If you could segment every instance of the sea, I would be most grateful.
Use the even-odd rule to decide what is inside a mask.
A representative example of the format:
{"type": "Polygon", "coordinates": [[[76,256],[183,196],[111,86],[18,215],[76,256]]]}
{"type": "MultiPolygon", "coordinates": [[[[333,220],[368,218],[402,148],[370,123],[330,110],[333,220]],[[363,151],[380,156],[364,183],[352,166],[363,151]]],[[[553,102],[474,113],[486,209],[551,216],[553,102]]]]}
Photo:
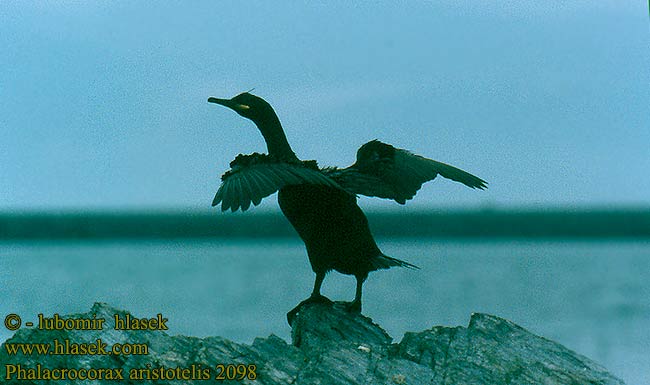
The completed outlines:
{"type": "MultiPolygon", "coordinates": [[[[437,325],[467,326],[471,313],[487,313],[508,319],[537,334],[560,343],[600,364],[629,384],[650,384],[650,241],[512,240],[404,238],[377,240],[384,254],[418,265],[420,270],[397,268],[372,273],[364,286],[363,313],[384,328],[397,343],[407,331],[421,331],[437,325]]],[[[208,240],[204,239],[0,242],[0,315],[17,314],[25,321],[36,321],[39,313],[48,316],[87,312],[95,302],[105,302],[116,308],[128,310],[136,317],[155,317],[159,312],[168,319],[169,333],[202,337],[219,335],[237,342],[250,344],[255,338],[274,334],[290,342],[290,331],[285,313],[310,294],[314,278],[302,243],[298,239],[270,239],[208,240]]],[[[355,278],[331,272],[324,282],[323,293],[334,300],[350,300],[354,297],[355,278]]],[[[0,332],[0,342],[10,338],[13,332],[3,328],[0,332]]]]}

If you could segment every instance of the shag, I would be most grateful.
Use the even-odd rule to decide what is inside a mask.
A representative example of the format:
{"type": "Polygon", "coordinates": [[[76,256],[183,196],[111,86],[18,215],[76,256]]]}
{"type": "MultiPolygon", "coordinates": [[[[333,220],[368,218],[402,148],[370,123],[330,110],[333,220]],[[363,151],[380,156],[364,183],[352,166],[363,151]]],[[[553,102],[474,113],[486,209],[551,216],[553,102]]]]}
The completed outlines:
{"type": "Polygon", "coordinates": [[[320,293],[322,283],[327,273],[332,270],[357,277],[355,299],[347,306],[350,311],[361,312],[362,285],[370,272],[395,266],[417,268],[413,264],[382,254],[370,231],[366,217],[357,204],[357,194],[390,199],[402,204],[414,196],[423,183],[434,179],[438,174],[472,188],[484,189],[488,186],[485,181],[453,166],[419,156],[376,140],[371,141],[361,146],[356,155],[356,162],[347,168],[319,168],[315,160],[301,161],[294,153],[287,140],[279,119],[271,105],[261,98],[246,92],[229,99],[209,98],[208,102],[226,106],[254,123],[261,132],[267,145],[268,154],[238,155],[230,164],[230,169],[221,178],[222,182],[212,203],[213,207],[221,203],[221,210],[247,210],[251,204],[258,205],[262,199],[278,191],[279,206],[305,244],[311,266],[316,275],[313,290],[310,297],[303,301],[286,315],[290,325],[302,305],[309,302],[332,302],[320,293]]]}

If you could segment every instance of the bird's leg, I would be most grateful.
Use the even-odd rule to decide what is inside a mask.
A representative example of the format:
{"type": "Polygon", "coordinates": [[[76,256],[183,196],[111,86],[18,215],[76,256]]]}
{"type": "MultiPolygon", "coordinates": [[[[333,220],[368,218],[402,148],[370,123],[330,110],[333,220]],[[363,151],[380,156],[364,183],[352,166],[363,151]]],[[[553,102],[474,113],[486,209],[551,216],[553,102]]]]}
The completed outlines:
{"type": "Polygon", "coordinates": [[[362,290],[362,286],[364,282],[367,277],[367,273],[366,275],[360,275],[356,276],[356,288],[355,297],[353,301],[347,307],[348,311],[357,313],[361,313],[362,306],[361,304],[362,290]]]}
{"type": "Polygon", "coordinates": [[[316,279],[315,277],[314,287],[310,297],[305,301],[314,302],[331,302],[327,297],[323,296],[320,292],[323,281],[325,277],[326,272],[320,272],[316,274],[316,279]]]}
{"type": "Polygon", "coordinates": [[[332,301],[320,293],[321,286],[327,272],[323,271],[318,273],[317,271],[313,290],[309,298],[302,301],[295,307],[287,313],[287,319],[290,326],[292,325],[293,320],[300,309],[304,305],[310,303],[331,303],[332,301]]]}

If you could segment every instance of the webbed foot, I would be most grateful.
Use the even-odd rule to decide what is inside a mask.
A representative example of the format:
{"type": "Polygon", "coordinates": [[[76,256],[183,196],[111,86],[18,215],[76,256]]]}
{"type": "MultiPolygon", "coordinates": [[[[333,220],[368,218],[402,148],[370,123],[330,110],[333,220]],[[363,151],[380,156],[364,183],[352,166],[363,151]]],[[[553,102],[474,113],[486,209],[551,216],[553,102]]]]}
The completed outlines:
{"type": "Polygon", "coordinates": [[[361,305],[361,301],[356,301],[356,300],[346,304],[346,310],[351,313],[355,313],[360,314],[361,312],[362,307],[361,305]]]}

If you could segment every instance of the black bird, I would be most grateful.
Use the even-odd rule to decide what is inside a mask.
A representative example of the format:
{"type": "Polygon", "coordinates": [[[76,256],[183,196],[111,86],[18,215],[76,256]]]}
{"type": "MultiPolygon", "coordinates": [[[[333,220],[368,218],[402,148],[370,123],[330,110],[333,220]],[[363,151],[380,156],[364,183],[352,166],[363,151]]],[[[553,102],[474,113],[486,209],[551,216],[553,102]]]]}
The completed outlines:
{"type": "Polygon", "coordinates": [[[252,202],[255,206],[264,198],[278,191],[278,204],[305,244],[311,265],[316,275],[314,287],[310,297],[302,302],[286,315],[290,324],[302,304],[309,302],[331,302],[320,294],[321,285],[327,273],[332,270],[357,277],[355,299],[349,305],[349,310],[361,312],[362,285],[370,271],[396,266],[418,268],[407,262],[384,255],[377,246],[369,228],[366,217],[357,204],[357,194],[391,199],[403,204],[414,196],[424,182],[434,179],[438,174],[472,188],[485,189],[487,184],[484,180],[452,166],[419,156],[373,139],[358,149],[355,163],[346,168],[319,168],[315,160],[300,161],[289,145],[279,119],[270,104],[261,98],[246,92],[229,99],[209,98],[208,102],[220,104],[253,121],[261,132],[267,145],[268,154],[238,155],[230,164],[231,169],[222,176],[222,183],[211,205],[221,204],[222,211],[240,209],[247,210],[252,202]]]}

